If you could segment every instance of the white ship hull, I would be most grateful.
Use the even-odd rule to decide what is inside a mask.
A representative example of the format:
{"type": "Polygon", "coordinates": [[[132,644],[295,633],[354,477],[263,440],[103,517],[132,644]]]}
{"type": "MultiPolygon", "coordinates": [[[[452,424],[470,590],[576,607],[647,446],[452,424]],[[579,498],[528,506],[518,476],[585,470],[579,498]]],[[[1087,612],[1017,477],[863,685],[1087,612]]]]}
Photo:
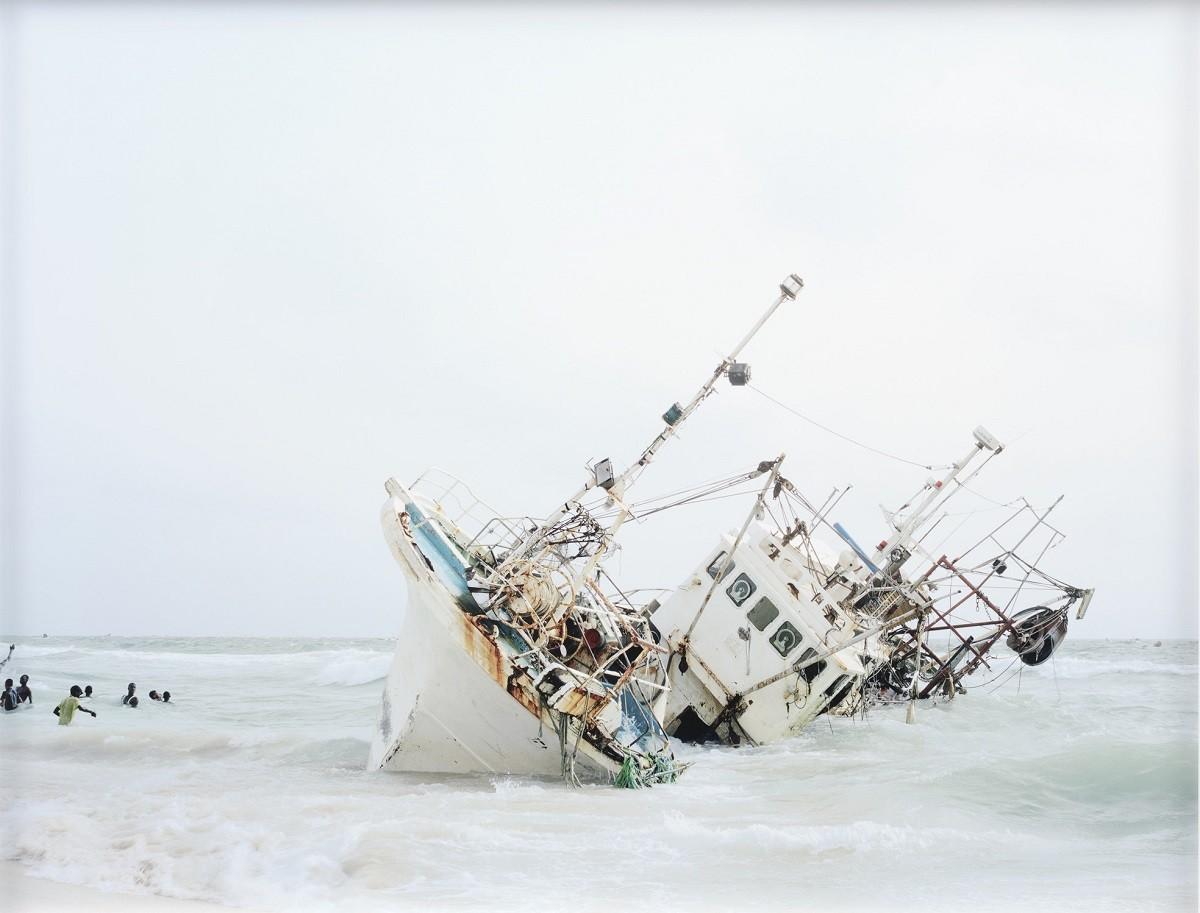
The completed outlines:
{"type": "MultiPolygon", "coordinates": [[[[419,772],[513,774],[559,776],[563,772],[559,736],[548,715],[543,720],[538,705],[518,687],[510,687],[515,671],[505,654],[479,623],[462,608],[403,530],[400,519],[406,504],[394,497],[384,505],[382,520],[388,545],[404,571],[408,587],[408,602],[383,696],[381,714],[368,761],[370,769],[419,772]]],[[[606,779],[619,769],[619,764],[591,749],[585,740],[579,740],[574,772],[583,779],[606,779]]],[[[575,729],[570,730],[570,748],[576,748],[575,729]]]]}

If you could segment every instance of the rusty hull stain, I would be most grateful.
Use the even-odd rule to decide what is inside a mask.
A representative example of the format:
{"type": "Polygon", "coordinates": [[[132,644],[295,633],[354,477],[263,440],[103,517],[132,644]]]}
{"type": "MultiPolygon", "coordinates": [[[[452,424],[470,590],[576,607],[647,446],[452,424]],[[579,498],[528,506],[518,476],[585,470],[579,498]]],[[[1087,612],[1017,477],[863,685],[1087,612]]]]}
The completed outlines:
{"type": "Polygon", "coordinates": [[[518,679],[528,677],[524,670],[515,667],[507,680],[506,687],[510,695],[520,703],[534,716],[540,718],[540,709],[538,700],[529,692],[524,689],[518,679]]]}
{"type": "Polygon", "coordinates": [[[462,646],[474,660],[496,683],[499,687],[503,688],[533,716],[540,718],[540,707],[536,697],[522,688],[519,679],[525,676],[524,670],[513,665],[496,642],[494,633],[489,633],[475,617],[459,614],[456,620],[462,646]]]}
{"type": "MultiPolygon", "coordinates": [[[[528,677],[524,669],[513,665],[497,644],[494,631],[489,631],[477,618],[458,611],[454,616],[461,645],[474,660],[498,685],[502,687],[534,717],[541,720],[541,709],[538,697],[521,686],[520,679],[528,677]]],[[[431,562],[420,549],[412,535],[408,513],[404,510],[398,518],[408,544],[427,566],[431,579],[440,584],[431,562]]]]}

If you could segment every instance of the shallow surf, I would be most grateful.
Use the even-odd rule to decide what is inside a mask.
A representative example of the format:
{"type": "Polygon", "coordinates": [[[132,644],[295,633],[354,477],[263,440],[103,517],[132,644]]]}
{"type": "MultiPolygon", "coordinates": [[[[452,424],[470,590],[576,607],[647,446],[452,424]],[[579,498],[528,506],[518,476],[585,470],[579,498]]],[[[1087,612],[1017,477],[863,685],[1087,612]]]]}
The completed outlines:
{"type": "Polygon", "coordinates": [[[0,717],[4,772],[0,816],[5,855],[38,877],[111,890],[151,893],[266,909],[709,910],[739,908],[838,910],[1180,910],[1196,908],[1196,642],[1069,641],[1050,664],[1023,672],[997,688],[983,675],[967,697],[919,710],[916,725],[905,725],[903,707],[884,708],[857,719],[823,718],[797,739],[760,749],[680,748],[691,767],[676,785],[635,792],[515,777],[445,777],[370,773],[363,768],[393,645],[387,640],[109,638],[21,639],[4,675],[30,674],[36,706],[0,717]],[[79,715],[71,727],[57,727],[50,711],[72,684],[93,684],[97,719],[79,715]],[[128,681],[137,683],[143,706],[131,711],[119,702],[128,681]],[[171,706],[148,701],[150,689],[172,691],[171,706]]]}

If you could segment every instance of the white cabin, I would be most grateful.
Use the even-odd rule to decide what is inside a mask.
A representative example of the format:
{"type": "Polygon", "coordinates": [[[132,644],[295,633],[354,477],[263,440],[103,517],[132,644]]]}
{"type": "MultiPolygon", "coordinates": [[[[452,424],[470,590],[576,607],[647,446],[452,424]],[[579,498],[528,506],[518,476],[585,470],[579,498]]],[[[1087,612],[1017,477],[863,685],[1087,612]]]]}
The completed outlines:
{"type": "Polygon", "coordinates": [[[843,583],[825,583],[858,561],[846,553],[839,558],[813,540],[806,540],[805,552],[784,543],[776,532],[756,520],[750,524],[728,563],[726,559],[737,538],[727,533],[692,576],[681,584],[650,616],[668,647],[683,654],[670,657],[669,674],[671,686],[663,719],[667,732],[683,740],[762,744],[795,734],[822,712],[856,701],[876,644],[870,639],[826,656],[832,648],[858,634],[853,621],[838,604],[849,592],[843,583]],[[794,666],[819,656],[826,657],[788,675],[794,666]],[[778,681],[761,684],[778,675],[778,681]]]}

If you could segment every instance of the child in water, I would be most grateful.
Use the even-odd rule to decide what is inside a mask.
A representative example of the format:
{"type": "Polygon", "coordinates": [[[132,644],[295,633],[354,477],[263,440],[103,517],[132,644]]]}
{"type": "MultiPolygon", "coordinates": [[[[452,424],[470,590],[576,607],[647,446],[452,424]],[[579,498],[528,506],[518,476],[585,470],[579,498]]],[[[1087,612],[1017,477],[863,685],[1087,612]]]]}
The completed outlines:
{"type": "Polygon", "coordinates": [[[87,708],[81,706],[80,701],[83,695],[82,689],[77,685],[73,685],[70,690],[70,695],[62,700],[53,710],[54,715],[59,716],[59,725],[70,725],[76,710],[87,713],[96,718],[98,714],[87,708]]]}

